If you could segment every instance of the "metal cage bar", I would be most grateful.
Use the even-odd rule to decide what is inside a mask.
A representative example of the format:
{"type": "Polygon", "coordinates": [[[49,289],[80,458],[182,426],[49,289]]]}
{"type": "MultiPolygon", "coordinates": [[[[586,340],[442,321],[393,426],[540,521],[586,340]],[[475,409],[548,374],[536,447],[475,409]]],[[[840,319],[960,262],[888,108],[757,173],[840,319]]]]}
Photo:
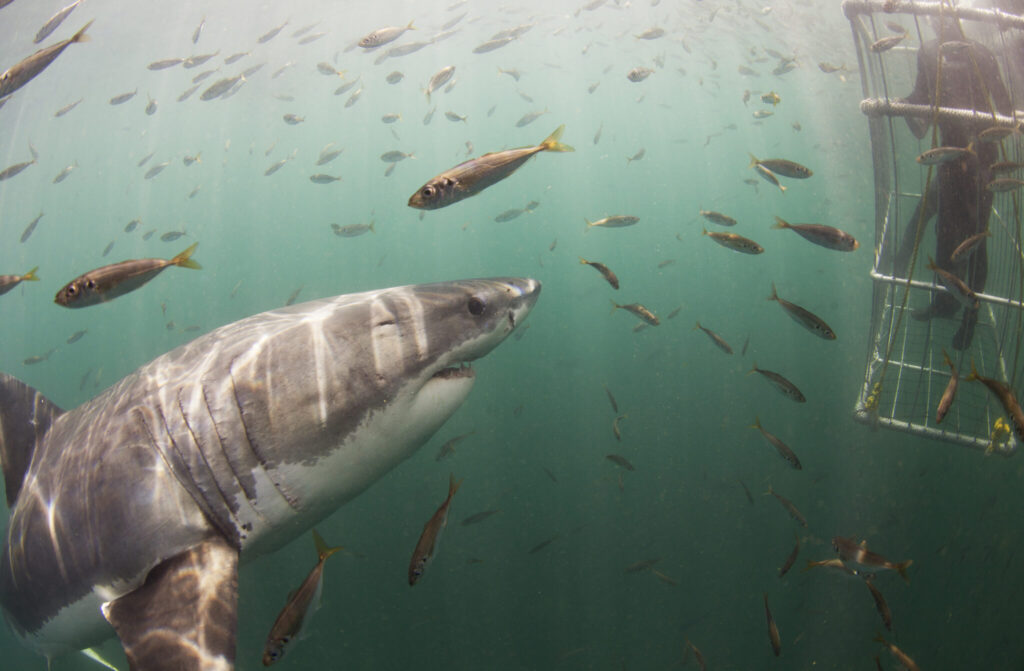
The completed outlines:
{"type": "MultiPolygon", "coordinates": [[[[899,83],[897,78],[916,69],[916,48],[903,48],[877,55],[867,47],[880,38],[875,16],[952,16],[1004,30],[1024,31],[1024,18],[998,10],[952,7],[936,2],[909,2],[905,0],[845,0],[842,9],[850,21],[861,78],[863,98],[860,108],[868,123],[874,177],[876,226],[875,257],[870,273],[873,283],[871,320],[864,381],[853,410],[857,421],[1004,455],[1014,454],[1020,445],[1013,432],[994,440],[993,425],[1005,413],[983,384],[962,382],[965,372],[975,365],[980,373],[1010,384],[1024,373],[1021,347],[1024,340],[1024,247],[1021,243],[1021,208],[1016,194],[996,194],[989,223],[988,276],[971,347],[966,351],[951,350],[960,381],[955,403],[941,425],[935,422],[935,408],[952,375],[942,355],[960,321],[937,318],[922,322],[913,318],[914,311],[930,304],[933,292],[947,292],[915,258],[903,272],[896,272],[896,251],[911,223],[908,216],[925,190],[929,170],[908,159],[928,149],[895,123],[901,118],[941,119],[972,126],[979,130],[992,127],[1013,128],[1014,134],[1001,145],[1005,159],[1021,157],[1017,136],[1024,128],[1024,116],[1010,86],[1012,117],[987,111],[902,103],[897,93],[914,81],[899,83]]],[[[1003,47],[999,51],[1004,78],[1013,77],[1003,47]]],[[[916,249],[920,257],[931,244],[931,233],[925,233],[916,249]]]]}

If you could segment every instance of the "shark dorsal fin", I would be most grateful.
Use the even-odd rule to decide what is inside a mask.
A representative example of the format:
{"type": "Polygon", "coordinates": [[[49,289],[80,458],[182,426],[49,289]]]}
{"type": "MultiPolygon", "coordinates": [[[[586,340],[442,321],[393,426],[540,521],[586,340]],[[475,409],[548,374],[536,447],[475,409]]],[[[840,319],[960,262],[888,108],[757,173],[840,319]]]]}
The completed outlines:
{"type": "Polygon", "coordinates": [[[63,411],[36,390],[17,379],[0,372],[0,464],[3,470],[8,507],[13,507],[36,447],[53,422],[63,411]]]}
{"type": "Polygon", "coordinates": [[[221,537],[215,536],[180,554],[163,561],[151,570],[143,585],[116,600],[103,604],[102,612],[117,632],[132,670],[171,671],[190,669],[201,671],[230,671],[234,668],[237,621],[237,583],[238,551],[221,537]]]}

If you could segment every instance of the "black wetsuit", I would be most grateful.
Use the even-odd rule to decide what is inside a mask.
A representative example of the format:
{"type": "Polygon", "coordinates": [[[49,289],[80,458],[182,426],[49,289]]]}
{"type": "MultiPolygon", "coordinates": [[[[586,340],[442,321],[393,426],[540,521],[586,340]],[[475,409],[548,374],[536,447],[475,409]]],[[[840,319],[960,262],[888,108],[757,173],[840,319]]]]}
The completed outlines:
{"type": "MultiPolygon", "coordinates": [[[[966,239],[987,229],[993,194],[984,187],[992,178],[989,166],[999,160],[998,143],[984,143],[976,140],[976,132],[984,127],[976,124],[940,119],[939,126],[942,146],[967,147],[973,140],[975,157],[939,164],[932,190],[926,196],[927,208],[922,219],[919,205],[909,226],[913,231],[919,220],[923,223],[937,211],[935,264],[962,278],[976,292],[984,291],[987,275],[987,251],[983,241],[966,263],[953,264],[951,254],[966,239]]],[[[1011,114],[1010,100],[993,53],[978,42],[966,40],[970,47],[948,47],[943,50],[939,106],[975,111],[990,115],[993,107],[1001,114],[1011,114]]],[[[938,67],[939,39],[924,43],[918,54],[918,73],[914,90],[905,101],[913,104],[934,105],[938,67]]],[[[923,317],[955,315],[959,305],[955,297],[943,292],[934,294],[932,306],[923,317]]],[[[973,311],[965,311],[964,325],[953,344],[960,350],[969,345],[977,314],[973,311]]],[[[920,139],[926,131],[926,126],[910,124],[912,130],[920,139]]],[[[945,41],[965,42],[959,34],[945,41]]]]}

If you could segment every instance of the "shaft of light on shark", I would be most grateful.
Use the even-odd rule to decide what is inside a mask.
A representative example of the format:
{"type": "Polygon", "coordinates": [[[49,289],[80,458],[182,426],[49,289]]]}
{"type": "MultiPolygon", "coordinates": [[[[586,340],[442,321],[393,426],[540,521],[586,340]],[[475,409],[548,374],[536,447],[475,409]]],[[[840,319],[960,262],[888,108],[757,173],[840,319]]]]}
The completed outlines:
{"type": "Polygon", "coordinates": [[[475,371],[466,364],[487,355],[523,322],[539,297],[540,284],[532,279],[502,278],[407,286],[317,300],[264,313],[231,323],[155,359],[78,408],[66,412],[21,381],[0,373],[0,453],[10,517],[0,562],[0,605],[14,632],[48,659],[95,645],[117,633],[132,669],[232,669],[236,655],[238,565],[283,546],[355,497],[419,449],[461,405],[474,385],[475,371]]]}

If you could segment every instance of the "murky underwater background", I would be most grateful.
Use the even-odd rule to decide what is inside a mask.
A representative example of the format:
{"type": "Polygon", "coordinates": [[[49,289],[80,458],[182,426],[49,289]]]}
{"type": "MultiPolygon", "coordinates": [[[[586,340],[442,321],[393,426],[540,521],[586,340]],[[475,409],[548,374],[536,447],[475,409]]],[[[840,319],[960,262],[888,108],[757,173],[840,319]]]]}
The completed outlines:
{"type": "MultiPolygon", "coordinates": [[[[713,669],[845,669],[898,668],[873,636],[884,632],[924,668],[1024,669],[1019,625],[1020,463],[853,422],[867,349],[874,222],[872,176],[850,29],[836,2],[681,1],[580,2],[249,2],[121,3],[86,0],[47,42],[68,37],[92,18],[91,42],[75,45],[0,109],[0,169],[39,154],[38,164],[0,185],[0,274],[39,268],[40,282],[24,284],[0,299],[0,369],[19,377],[67,409],[79,405],[145,362],[215,327],[287,302],[396,285],[481,276],[524,275],[543,281],[543,295],[524,328],[476,366],[479,379],[467,403],[418,454],[318,527],[328,542],[351,550],[327,563],[323,606],[280,668],[670,669],[681,665],[689,638],[713,669]],[[512,177],[461,203],[422,216],[405,202],[426,180],[474,155],[538,143],[560,124],[576,153],[540,153],[512,177]],[[173,256],[196,240],[201,271],[170,268],[143,289],[102,306],[70,311],[52,303],[57,289],[86,270],[124,259],[173,256]],[[894,632],[887,633],[861,580],[822,570],[800,572],[807,560],[831,558],[833,535],[856,536],[892,560],[913,559],[909,586],[889,571],[876,579],[893,612],[894,632]],[[450,472],[463,479],[438,556],[414,589],[406,583],[406,565],[424,523],[444,498],[450,472]],[[828,222],[858,237],[862,248],[850,254],[829,251],[771,226],[776,215],[792,222],[828,222]],[[724,211],[740,221],[734,230],[767,248],[760,257],[736,254],[703,237],[699,209],[724,211]],[[815,170],[809,180],[785,180],[785,195],[748,169],[749,154],[797,160],[815,170]],[[780,295],[821,315],[839,334],[834,343],[813,337],[766,299],[774,281],[780,295]],[[347,48],[373,29],[413,21],[417,29],[375,52],[347,48]],[[809,400],[797,406],[748,372],[754,363],[793,379],[809,400]],[[804,470],[795,472],[750,426],[756,417],[798,453],[804,470]],[[201,101],[206,86],[264,62],[231,98],[201,101]],[[374,61],[390,47],[432,39],[463,13],[451,36],[406,56],[374,61]],[[584,221],[616,214],[640,216],[635,227],[584,232],[584,221]],[[636,319],[608,301],[649,306],[663,324],[635,332],[636,319]],[[533,27],[499,50],[472,53],[498,31],[526,24],[533,27]],[[218,53],[194,69],[147,70],[151,61],[218,53]],[[772,657],[761,594],[767,593],[782,639],[782,656],[772,657]],[[434,72],[455,65],[455,88],[423,95],[434,72]],[[809,520],[801,529],[767,492],[769,487],[791,499],[809,520]],[[578,257],[607,263],[622,281],[616,292],[578,257]],[[698,320],[728,340],[736,354],[726,355],[692,325],[698,320]],[[372,222],[375,232],[345,239],[330,227],[372,222]],[[803,547],[794,571],[777,578],[797,534],[803,547]],[[796,68],[779,76],[766,48],[795,58],[796,68]],[[386,177],[382,152],[413,152],[386,177]],[[314,162],[330,141],[345,151],[325,167],[314,162]],[[450,457],[434,460],[445,440],[469,432],[450,457]],[[206,70],[216,70],[187,101],[176,100],[206,70]],[[537,209],[502,223],[494,217],[532,202],[537,209]],[[656,558],[656,571],[625,572],[633,562],[656,558]],[[460,520],[490,508],[501,512],[467,527],[460,520]],[[655,70],[641,83],[626,79],[635,66],[655,70]],[[667,31],[659,40],[633,37],[654,26],[667,31]],[[317,71],[321,61],[345,71],[344,79],[317,71]],[[315,172],[343,177],[330,185],[310,182],[315,172]],[[605,385],[618,401],[620,441],[605,385]],[[40,211],[44,215],[27,242],[18,241],[40,211]],[[524,113],[547,110],[535,122],[516,127],[524,113]],[[256,39],[285,22],[284,30],[263,45],[256,39]],[[634,472],[615,466],[608,454],[628,458],[634,472]],[[57,119],[53,113],[81,97],[81,105],[57,119]],[[137,89],[135,97],[120,106],[107,101],[137,89]],[[60,184],[53,177],[77,161],[78,167],[60,184]],[[771,90],[782,98],[776,107],[760,101],[771,90]],[[825,75],[818,61],[848,67],[825,75]]],[[[312,540],[304,536],[241,571],[238,669],[257,669],[264,639],[278,611],[315,562],[312,540]]],[[[32,53],[34,32],[64,3],[17,1],[0,11],[0,70],[32,53]]],[[[4,668],[42,669],[45,662],[0,631],[4,668]]],[[[912,58],[890,73],[904,95],[913,84],[912,58]]],[[[55,669],[100,668],[73,655],[56,661],[55,669]]]]}

